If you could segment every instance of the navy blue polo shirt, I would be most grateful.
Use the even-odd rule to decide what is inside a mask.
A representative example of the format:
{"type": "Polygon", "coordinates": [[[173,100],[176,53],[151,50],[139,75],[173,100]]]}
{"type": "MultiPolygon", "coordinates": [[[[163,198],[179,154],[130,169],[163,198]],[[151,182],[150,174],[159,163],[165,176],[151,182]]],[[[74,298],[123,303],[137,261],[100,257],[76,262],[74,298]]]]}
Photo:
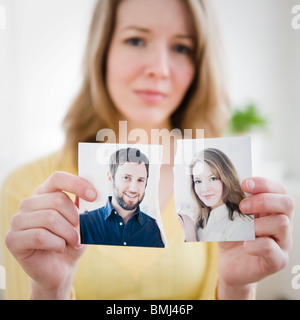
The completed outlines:
{"type": "Polygon", "coordinates": [[[139,206],[125,225],[123,219],[111,205],[111,197],[109,197],[105,206],[101,208],[80,215],[80,224],[81,244],[99,244],[106,245],[129,246],[158,247],[164,247],[164,244],[162,240],[160,230],[157,225],[155,219],[140,211],[139,206]]]}

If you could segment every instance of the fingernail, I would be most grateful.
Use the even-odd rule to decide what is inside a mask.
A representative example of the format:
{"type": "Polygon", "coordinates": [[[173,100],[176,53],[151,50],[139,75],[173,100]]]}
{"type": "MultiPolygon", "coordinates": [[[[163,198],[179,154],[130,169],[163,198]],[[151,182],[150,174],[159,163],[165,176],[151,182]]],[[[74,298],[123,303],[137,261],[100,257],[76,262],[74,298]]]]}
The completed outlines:
{"type": "Polygon", "coordinates": [[[249,200],[243,200],[242,204],[241,202],[242,211],[249,212],[250,212],[251,208],[251,204],[249,200]]]}
{"type": "Polygon", "coordinates": [[[248,179],[246,182],[246,183],[248,190],[253,190],[255,187],[255,182],[252,180],[248,179]]]}
{"type": "Polygon", "coordinates": [[[88,189],[86,192],[86,197],[90,199],[95,199],[96,198],[96,194],[95,190],[91,189],[88,189]]]}
{"type": "Polygon", "coordinates": [[[74,249],[77,250],[81,249],[83,246],[82,244],[79,244],[75,246],[74,249]]]}
{"type": "Polygon", "coordinates": [[[82,245],[80,237],[80,234],[78,237],[78,240],[75,246],[75,249],[79,249],[83,246],[82,245]]]}
{"type": "Polygon", "coordinates": [[[75,246],[75,249],[79,249],[78,250],[82,248],[83,246],[83,244],[79,243],[75,246]]]}

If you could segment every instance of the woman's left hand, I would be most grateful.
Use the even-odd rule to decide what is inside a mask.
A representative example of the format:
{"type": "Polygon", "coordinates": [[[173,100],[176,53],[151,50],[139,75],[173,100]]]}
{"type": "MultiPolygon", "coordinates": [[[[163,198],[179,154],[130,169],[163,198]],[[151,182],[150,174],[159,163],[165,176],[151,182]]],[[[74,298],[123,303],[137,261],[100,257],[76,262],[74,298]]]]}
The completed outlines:
{"type": "Polygon", "coordinates": [[[288,262],[288,254],[292,246],[292,223],[294,208],[294,201],[291,197],[287,196],[285,188],[281,183],[263,178],[249,178],[242,183],[243,190],[252,195],[240,202],[240,208],[243,213],[248,214],[254,214],[255,232],[256,239],[254,241],[236,242],[219,242],[219,276],[218,299],[246,299],[251,297],[251,292],[253,289],[253,284],[269,275],[277,272],[284,268],[288,262]]]}

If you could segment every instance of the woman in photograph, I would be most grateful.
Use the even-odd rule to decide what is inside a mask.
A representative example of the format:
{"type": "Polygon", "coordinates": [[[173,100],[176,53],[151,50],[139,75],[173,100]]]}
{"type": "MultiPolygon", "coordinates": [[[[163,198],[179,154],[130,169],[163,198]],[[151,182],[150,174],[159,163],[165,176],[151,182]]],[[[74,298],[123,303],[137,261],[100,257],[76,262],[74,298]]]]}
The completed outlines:
{"type": "Polygon", "coordinates": [[[252,196],[240,203],[241,212],[256,214],[256,241],[228,245],[213,243],[183,243],[184,235],[176,214],[173,193],[173,166],[174,150],[165,148],[166,139],[162,139],[165,156],[171,160],[161,166],[159,193],[162,219],[169,248],[145,248],[98,246],[84,246],[80,244],[78,198],[93,202],[97,196],[96,188],[77,174],[77,154],[78,142],[96,142],[97,132],[105,127],[115,131],[118,141],[124,141],[124,137],[118,135],[119,120],[127,121],[128,131],[141,127],[151,138],[151,130],[156,129],[167,135],[173,128],[188,129],[204,128],[206,137],[219,137],[225,129],[230,115],[222,57],[224,56],[215,23],[216,17],[211,8],[211,1],[201,0],[97,0],[85,53],[82,85],[64,120],[66,138],[64,149],[18,169],[8,176],[2,188],[0,222],[2,239],[1,252],[6,270],[6,298],[13,299],[214,299],[250,299],[253,295],[256,282],[280,270],[287,264],[289,251],[291,247],[291,220],[294,207],[292,199],[286,195],[282,184],[263,178],[250,178],[243,182],[242,189],[252,196]]]}
{"type": "Polygon", "coordinates": [[[185,232],[185,237],[186,241],[243,241],[255,239],[253,215],[247,215],[242,213],[239,207],[240,202],[246,197],[240,185],[237,173],[230,159],[221,151],[217,149],[209,148],[198,153],[191,162],[190,169],[191,193],[198,206],[198,212],[196,220],[196,227],[189,216],[179,214],[180,221],[185,232]]]}

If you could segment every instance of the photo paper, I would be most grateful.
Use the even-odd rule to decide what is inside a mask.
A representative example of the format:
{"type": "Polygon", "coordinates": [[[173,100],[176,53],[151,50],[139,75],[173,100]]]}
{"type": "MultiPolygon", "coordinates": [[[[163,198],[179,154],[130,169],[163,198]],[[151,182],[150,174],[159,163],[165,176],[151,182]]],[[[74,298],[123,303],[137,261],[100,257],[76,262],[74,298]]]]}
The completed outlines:
{"type": "Polygon", "coordinates": [[[174,172],[174,189],[176,208],[177,214],[185,235],[185,241],[189,242],[198,241],[243,241],[255,239],[254,224],[254,220],[253,215],[247,215],[242,213],[239,208],[239,203],[247,196],[241,188],[241,184],[243,180],[252,176],[251,153],[251,141],[250,137],[240,137],[238,138],[200,139],[190,140],[178,140],[177,151],[175,159],[174,172]]]}
{"type": "Polygon", "coordinates": [[[163,229],[159,207],[158,188],[162,155],[162,147],[157,145],[133,145],[89,143],[79,143],[79,175],[93,184],[98,192],[97,200],[91,203],[80,199],[79,203],[81,244],[115,245],[120,246],[163,247],[167,245],[163,229]]]}

